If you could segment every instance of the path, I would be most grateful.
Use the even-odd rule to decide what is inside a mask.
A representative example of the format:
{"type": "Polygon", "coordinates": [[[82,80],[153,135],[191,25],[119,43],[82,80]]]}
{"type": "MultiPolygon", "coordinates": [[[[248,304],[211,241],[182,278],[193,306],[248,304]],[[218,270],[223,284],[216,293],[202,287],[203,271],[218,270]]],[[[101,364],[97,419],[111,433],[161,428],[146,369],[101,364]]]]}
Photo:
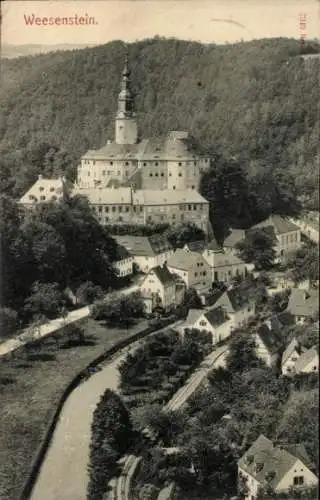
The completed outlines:
{"type": "MultiPolygon", "coordinates": [[[[58,318],[50,321],[38,327],[32,331],[28,328],[18,336],[0,343],[0,357],[10,353],[37,339],[43,338],[52,334],[62,328],[62,327],[88,317],[90,313],[90,308],[86,306],[70,312],[65,318],[58,318]]],[[[130,287],[118,291],[123,294],[126,295],[135,291],[139,288],[138,285],[131,285],[130,287]]]]}
{"type": "MultiPolygon", "coordinates": [[[[131,347],[124,350],[99,372],[92,376],[73,391],[64,405],[49,448],[30,498],[32,500],[86,500],[87,480],[87,468],[89,453],[89,445],[91,437],[91,425],[93,412],[101,396],[107,388],[117,390],[119,382],[118,364],[127,356],[129,350],[134,350],[141,341],[136,341],[131,347]]],[[[159,331],[169,328],[167,327],[159,331]]]]}

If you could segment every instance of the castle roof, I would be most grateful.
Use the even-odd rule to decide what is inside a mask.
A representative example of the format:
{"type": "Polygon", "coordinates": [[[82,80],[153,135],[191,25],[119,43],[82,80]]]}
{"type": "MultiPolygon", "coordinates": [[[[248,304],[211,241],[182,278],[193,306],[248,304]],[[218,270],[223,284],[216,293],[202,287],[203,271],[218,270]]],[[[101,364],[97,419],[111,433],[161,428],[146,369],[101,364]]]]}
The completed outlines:
{"type": "Polygon", "coordinates": [[[122,204],[131,205],[144,205],[149,206],[168,205],[192,203],[192,204],[199,203],[208,204],[208,201],[203,198],[197,191],[191,189],[179,190],[171,190],[167,189],[159,190],[143,189],[134,191],[131,187],[125,187],[103,188],[98,187],[86,188],[75,187],[73,191],[74,196],[75,194],[86,196],[91,204],[118,205],[122,204]]]}
{"type": "Polygon", "coordinates": [[[166,159],[197,160],[199,157],[194,140],[189,136],[187,132],[177,131],[171,131],[166,136],[149,138],[143,140],[135,144],[118,144],[114,142],[109,142],[98,150],[89,150],[82,157],[82,159],[106,159],[110,160],[118,158],[123,158],[139,160],[155,160],[159,159],[166,160],[166,159]]]}

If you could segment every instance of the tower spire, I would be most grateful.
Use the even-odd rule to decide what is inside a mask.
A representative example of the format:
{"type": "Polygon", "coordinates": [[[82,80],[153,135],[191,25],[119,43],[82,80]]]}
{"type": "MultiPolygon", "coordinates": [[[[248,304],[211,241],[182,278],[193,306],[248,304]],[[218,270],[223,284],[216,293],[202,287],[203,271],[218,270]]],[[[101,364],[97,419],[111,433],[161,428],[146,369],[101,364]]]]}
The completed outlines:
{"type": "Polygon", "coordinates": [[[123,144],[133,144],[137,142],[137,127],[135,119],[134,104],[134,99],[131,90],[130,72],[128,60],[128,50],[126,50],[124,66],[122,73],[121,86],[120,84],[121,89],[118,98],[118,105],[116,117],[116,142],[123,144]]]}

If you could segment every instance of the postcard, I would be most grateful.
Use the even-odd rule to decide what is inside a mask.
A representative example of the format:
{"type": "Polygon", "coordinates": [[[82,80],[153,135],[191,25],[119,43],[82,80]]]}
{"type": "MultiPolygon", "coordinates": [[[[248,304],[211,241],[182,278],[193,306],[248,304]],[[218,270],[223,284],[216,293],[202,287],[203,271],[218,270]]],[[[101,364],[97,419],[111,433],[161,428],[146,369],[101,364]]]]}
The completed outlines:
{"type": "Polygon", "coordinates": [[[320,2],[315,0],[89,0],[5,0],[1,5],[0,168],[0,500],[238,500],[318,498],[319,316],[319,204],[320,2]]]}

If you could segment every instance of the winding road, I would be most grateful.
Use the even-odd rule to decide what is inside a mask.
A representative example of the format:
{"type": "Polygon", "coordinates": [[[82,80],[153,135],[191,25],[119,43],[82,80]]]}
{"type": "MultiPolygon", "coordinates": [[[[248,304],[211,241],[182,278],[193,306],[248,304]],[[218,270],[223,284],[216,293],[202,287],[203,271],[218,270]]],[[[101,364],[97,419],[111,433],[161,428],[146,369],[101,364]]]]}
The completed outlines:
{"type": "MultiPolygon", "coordinates": [[[[88,480],[87,467],[89,455],[89,447],[91,436],[91,424],[94,410],[101,396],[107,388],[117,391],[119,384],[118,364],[127,356],[128,352],[137,348],[141,339],[119,352],[107,365],[103,366],[101,371],[94,374],[71,393],[64,405],[44,461],[30,497],[31,500],[86,500],[86,493],[88,480]]],[[[168,326],[158,331],[166,330],[168,326]]],[[[170,326],[180,323],[178,322],[170,326]]]]}

